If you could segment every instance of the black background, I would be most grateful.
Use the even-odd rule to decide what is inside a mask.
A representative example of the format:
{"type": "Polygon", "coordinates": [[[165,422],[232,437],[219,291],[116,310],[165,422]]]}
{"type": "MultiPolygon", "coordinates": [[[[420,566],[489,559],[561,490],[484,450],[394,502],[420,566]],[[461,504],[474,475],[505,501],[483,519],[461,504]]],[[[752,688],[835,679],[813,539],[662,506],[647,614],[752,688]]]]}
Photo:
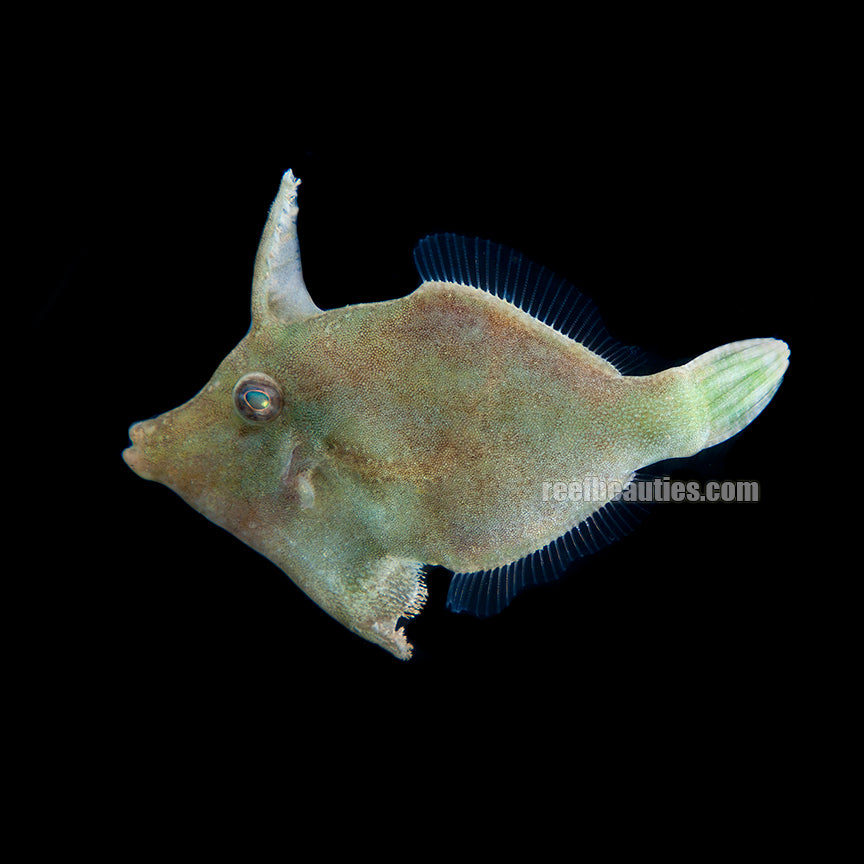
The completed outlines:
{"type": "MultiPolygon", "coordinates": [[[[40,159],[41,213],[64,214],[38,274],[47,287],[29,309],[40,374],[54,394],[55,420],[46,443],[61,483],[38,517],[60,525],[61,542],[44,541],[44,560],[58,560],[39,577],[40,606],[28,645],[44,654],[49,678],[72,706],[96,692],[113,727],[130,730],[153,755],[170,739],[251,738],[261,729],[296,746],[325,719],[354,730],[362,718],[388,732],[375,745],[411,759],[409,740],[452,740],[454,757],[474,760],[495,742],[521,753],[524,740],[565,752],[584,746],[639,759],[706,746],[717,764],[745,750],[776,747],[775,728],[795,701],[792,684],[810,663],[804,575],[793,568],[802,538],[789,528],[800,483],[788,461],[796,449],[796,292],[800,246],[792,230],[800,204],[788,142],[798,120],[767,86],[705,72],[693,82],[631,81],[611,98],[532,108],[470,122],[394,109],[388,121],[292,115],[288,103],[271,115],[224,113],[217,98],[204,116],[192,92],[169,100],[142,87],[128,105],[76,101],[58,121],[65,143],[40,159]],[[786,380],[765,413],[731,442],[669,468],[676,479],[759,481],[759,503],[657,505],[633,534],[575,567],[556,583],[525,593],[498,617],[484,620],[450,614],[444,607],[449,575],[432,570],[426,609],[406,627],[416,656],[404,664],[331,621],[273,565],[200,516],[166,488],[138,479],[120,459],[130,423],[170,409],[194,395],[248,328],[252,263],[267,211],[287,167],[301,177],[299,230],[306,284],[321,308],[404,296],[418,285],[411,248],[426,233],[453,231],[502,241],[568,278],[595,300],[609,329],[623,342],[649,349],[665,367],[737,338],[774,336],[788,340],[793,353],[786,380]]],[[[354,744],[337,735],[331,746],[356,759],[354,744]]]]}

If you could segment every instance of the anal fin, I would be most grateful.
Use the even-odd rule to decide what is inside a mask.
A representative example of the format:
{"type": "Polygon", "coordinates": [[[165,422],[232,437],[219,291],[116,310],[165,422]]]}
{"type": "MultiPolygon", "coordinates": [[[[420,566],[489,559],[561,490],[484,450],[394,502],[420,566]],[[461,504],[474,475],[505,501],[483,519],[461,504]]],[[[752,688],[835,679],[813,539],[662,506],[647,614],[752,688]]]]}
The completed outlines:
{"type": "Polygon", "coordinates": [[[638,518],[632,502],[617,498],[609,502],[573,528],[539,549],[522,558],[489,570],[454,573],[448,590],[447,607],[454,612],[465,612],[480,617],[488,617],[496,614],[508,606],[512,599],[524,589],[557,579],[576,559],[589,555],[629,533],[636,525],[638,518]]]}

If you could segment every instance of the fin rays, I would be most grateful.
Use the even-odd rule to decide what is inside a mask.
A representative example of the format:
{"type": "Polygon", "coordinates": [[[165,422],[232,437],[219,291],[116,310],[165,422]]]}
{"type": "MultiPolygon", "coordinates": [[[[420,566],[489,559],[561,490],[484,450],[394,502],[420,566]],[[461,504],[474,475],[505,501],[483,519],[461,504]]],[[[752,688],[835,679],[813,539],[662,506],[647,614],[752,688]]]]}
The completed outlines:
{"type": "Polygon", "coordinates": [[[496,614],[506,607],[516,595],[526,588],[556,579],[578,558],[590,555],[629,533],[639,521],[633,507],[634,503],[615,499],[568,531],[541,548],[518,560],[490,570],[454,574],[448,591],[447,607],[455,612],[467,612],[482,618],[496,614]]]}
{"type": "Polygon", "coordinates": [[[609,335],[594,304],[563,278],[508,248],[488,240],[446,233],[427,236],[418,243],[414,251],[415,264],[423,281],[449,282],[481,289],[515,306],[545,324],[586,347],[621,370],[621,365],[634,360],[634,349],[620,345],[609,335]]]}
{"type": "MultiPolygon", "coordinates": [[[[427,235],[414,249],[415,264],[423,281],[452,283],[477,288],[511,304],[562,334],[580,343],[622,372],[641,361],[640,351],[616,342],[607,331],[593,302],[581,294],[563,278],[508,248],[488,240],[448,234],[427,235]]],[[[481,616],[495,615],[525,588],[555,579],[576,559],[595,552],[632,530],[635,524],[632,503],[616,499],[611,501],[564,534],[523,558],[486,571],[454,573],[446,603],[452,611],[465,611],[481,616]]]]}

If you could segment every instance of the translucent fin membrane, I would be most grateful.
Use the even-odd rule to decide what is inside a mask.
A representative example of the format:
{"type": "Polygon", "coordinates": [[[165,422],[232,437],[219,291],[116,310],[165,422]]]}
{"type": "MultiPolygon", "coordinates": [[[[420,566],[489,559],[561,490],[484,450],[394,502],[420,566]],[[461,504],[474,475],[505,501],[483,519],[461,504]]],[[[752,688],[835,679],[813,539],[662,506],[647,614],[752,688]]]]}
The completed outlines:
{"type": "Polygon", "coordinates": [[[789,362],[789,349],[785,342],[775,339],[763,338],[738,341],[718,347],[692,360],[685,366],[704,401],[707,424],[707,440],[703,447],[710,447],[727,439],[744,428],[763,410],[779,387],[789,362]]]}
{"type": "Polygon", "coordinates": [[[474,287],[487,292],[517,307],[531,316],[586,347],[619,369],[636,362],[638,351],[628,346],[622,346],[611,337],[603,324],[595,305],[571,284],[548,269],[529,260],[519,253],[488,240],[446,233],[428,236],[419,242],[414,251],[415,264],[423,282],[447,282],[474,287]]]}
{"type": "Polygon", "coordinates": [[[485,618],[498,613],[523,589],[557,579],[574,560],[593,553],[629,533],[638,523],[639,513],[635,503],[617,499],[610,502],[569,531],[538,550],[521,559],[491,570],[453,574],[448,593],[447,605],[453,612],[466,612],[485,618]]]}

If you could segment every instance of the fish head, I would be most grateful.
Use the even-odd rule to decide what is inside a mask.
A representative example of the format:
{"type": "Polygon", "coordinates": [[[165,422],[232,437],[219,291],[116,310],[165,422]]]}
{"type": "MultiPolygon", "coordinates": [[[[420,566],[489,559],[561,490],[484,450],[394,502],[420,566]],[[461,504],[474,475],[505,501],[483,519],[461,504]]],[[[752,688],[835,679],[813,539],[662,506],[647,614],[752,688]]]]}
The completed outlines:
{"type": "Polygon", "coordinates": [[[286,463],[290,462],[297,438],[290,405],[285,403],[285,383],[276,369],[254,349],[254,341],[247,337],[218,367],[208,383],[191,399],[180,406],[147,420],[135,423],[129,429],[131,444],[122,454],[124,461],[140,477],[164,484],[212,521],[241,536],[247,535],[253,523],[260,528],[261,520],[256,514],[264,509],[264,498],[274,494],[274,478],[278,479],[286,463]]]}

